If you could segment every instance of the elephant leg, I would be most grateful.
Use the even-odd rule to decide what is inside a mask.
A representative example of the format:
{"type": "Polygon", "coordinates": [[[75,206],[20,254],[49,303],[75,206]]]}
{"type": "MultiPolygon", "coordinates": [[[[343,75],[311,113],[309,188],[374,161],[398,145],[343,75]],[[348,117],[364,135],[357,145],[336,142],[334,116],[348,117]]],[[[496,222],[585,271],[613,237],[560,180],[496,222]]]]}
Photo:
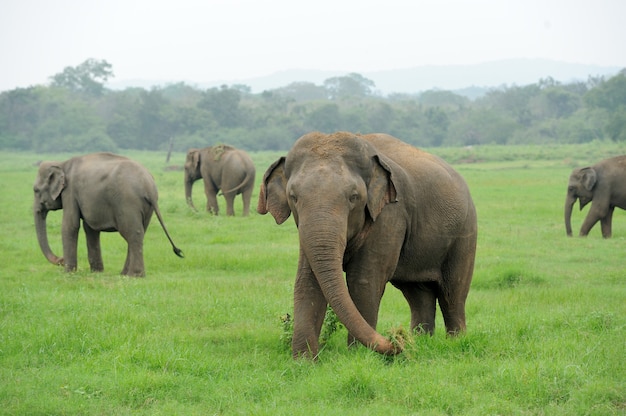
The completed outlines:
{"type": "Polygon", "coordinates": [[[145,232],[144,228],[140,228],[130,232],[124,232],[120,231],[120,233],[127,243],[128,244],[126,260],[123,268],[120,274],[136,277],[145,277],[145,271],[143,253],[143,243],[145,232]]]}
{"type": "MultiPolygon", "coordinates": [[[[369,278],[359,278],[359,276],[364,276],[365,271],[355,272],[347,269],[347,284],[350,295],[356,307],[365,320],[372,328],[376,329],[380,304],[385,288],[386,279],[382,280],[369,278]]],[[[352,334],[348,334],[348,347],[359,343],[352,334]]]]}
{"type": "Polygon", "coordinates": [[[207,211],[215,215],[218,215],[219,209],[217,198],[217,190],[213,188],[213,186],[209,184],[205,180],[205,193],[207,201],[206,208],[207,211]]]}
{"type": "Polygon", "coordinates": [[[421,283],[405,282],[400,283],[396,282],[391,283],[402,292],[409,305],[411,313],[411,330],[421,333],[433,334],[435,329],[436,301],[437,297],[436,292],[436,282],[421,283]]]}
{"type": "Polygon", "coordinates": [[[250,205],[251,198],[253,190],[252,187],[248,189],[247,189],[242,193],[243,207],[243,216],[247,216],[249,215],[250,205]]]}
{"type": "Polygon", "coordinates": [[[587,236],[593,227],[600,219],[604,217],[604,215],[601,215],[599,208],[592,203],[592,206],[584,220],[580,230],[579,236],[587,236]]]}
{"type": "Polygon", "coordinates": [[[71,213],[69,208],[64,210],[62,224],[62,234],[63,252],[65,271],[69,272],[76,271],[77,267],[77,250],[78,236],[80,225],[80,220],[78,216],[71,213]]]}
{"type": "Polygon", "coordinates": [[[236,194],[234,193],[230,193],[224,195],[226,201],[227,209],[227,216],[234,216],[234,202],[236,194]]]}
{"type": "Polygon", "coordinates": [[[612,218],[614,211],[615,206],[610,206],[608,212],[601,220],[601,229],[603,237],[604,238],[611,238],[612,234],[612,218]]]}
{"type": "Polygon", "coordinates": [[[475,251],[476,243],[475,239],[466,238],[462,238],[457,241],[454,247],[448,254],[448,259],[443,265],[442,270],[443,276],[442,283],[437,286],[438,291],[437,298],[444,320],[447,333],[453,335],[465,331],[466,327],[465,302],[468,295],[473,273],[475,258],[473,254],[475,251]],[[448,286],[443,287],[444,284],[448,286]]]}
{"type": "Polygon", "coordinates": [[[89,264],[92,272],[101,272],[104,270],[101,250],[100,237],[100,232],[95,230],[88,225],[84,220],[83,223],[83,227],[86,237],[89,264]]]}
{"type": "Polygon", "coordinates": [[[294,290],[294,325],[292,341],[292,353],[294,358],[301,357],[315,358],[319,350],[319,337],[326,312],[327,302],[317,281],[312,271],[306,261],[301,254],[294,290]]]}

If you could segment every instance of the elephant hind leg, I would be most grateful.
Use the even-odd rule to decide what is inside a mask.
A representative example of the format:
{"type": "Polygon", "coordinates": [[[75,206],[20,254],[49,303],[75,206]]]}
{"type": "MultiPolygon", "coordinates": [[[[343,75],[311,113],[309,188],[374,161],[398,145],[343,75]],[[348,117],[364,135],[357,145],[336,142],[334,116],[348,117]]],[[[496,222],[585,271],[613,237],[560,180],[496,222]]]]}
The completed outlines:
{"type": "Polygon", "coordinates": [[[392,284],[402,292],[409,305],[411,312],[411,330],[433,335],[435,328],[436,300],[437,299],[436,286],[436,282],[428,283],[404,283],[392,282],[392,284]]]}
{"type": "Polygon", "coordinates": [[[130,233],[123,233],[122,236],[128,243],[127,254],[124,266],[122,270],[121,274],[136,277],[145,277],[145,271],[143,253],[143,242],[145,231],[143,229],[130,233]]]}
{"type": "Polygon", "coordinates": [[[243,206],[243,216],[247,216],[249,215],[250,203],[253,189],[251,187],[250,189],[246,189],[242,194],[243,206]]]}
{"type": "Polygon", "coordinates": [[[457,334],[466,330],[466,324],[465,303],[470,288],[474,267],[475,240],[465,239],[457,246],[462,248],[454,252],[449,255],[449,261],[445,263],[442,269],[443,278],[442,285],[438,286],[439,290],[437,297],[444,320],[447,333],[451,335],[457,334]]]}
{"type": "Polygon", "coordinates": [[[228,193],[230,194],[224,194],[225,200],[226,200],[227,210],[227,216],[233,216],[235,215],[234,208],[234,202],[236,194],[232,193],[228,193]]]}
{"type": "Polygon", "coordinates": [[[439,296],[439,303],[445,323],[447,333],[450,335],[455,335],[461,332],[464,332],[466,328],[465,311],[465,300],[453,302],[451,302],[444,296],[439,296]]]}

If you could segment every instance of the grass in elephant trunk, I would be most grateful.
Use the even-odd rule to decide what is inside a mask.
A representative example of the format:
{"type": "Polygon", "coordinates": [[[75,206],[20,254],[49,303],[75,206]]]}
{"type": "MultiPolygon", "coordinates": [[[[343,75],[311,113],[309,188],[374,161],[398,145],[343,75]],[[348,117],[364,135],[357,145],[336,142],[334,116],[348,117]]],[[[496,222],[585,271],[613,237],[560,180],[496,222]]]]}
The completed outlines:
{"type": "MultiPolygon", "coordinates": [[[[319,346],[322,350],[334,334],[346,328],[339,320],[335,312],[328,305],[320,334],[319,346]]],[[[394,347],[404,351],[414,345],[413,339],[415,335],[406,330],[403,326],[395,326],[384,332],[385,337],[391,342],[394,347]]],[[[286,351],[289,351],[291,347],[291,341],[293,334],[293,322],[291,313],[286,313],[280,316],[280,320],[282,329],[281,336],[281,342],[286,351]]],[[[394,356],[383,356],[392,361],[394,356]]]]}

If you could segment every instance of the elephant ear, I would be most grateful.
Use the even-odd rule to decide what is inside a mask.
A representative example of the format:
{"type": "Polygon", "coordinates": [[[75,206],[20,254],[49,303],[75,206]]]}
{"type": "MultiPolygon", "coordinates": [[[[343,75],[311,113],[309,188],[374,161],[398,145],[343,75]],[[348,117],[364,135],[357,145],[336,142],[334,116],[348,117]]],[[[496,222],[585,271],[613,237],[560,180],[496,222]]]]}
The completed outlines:
{"type": "Polygon", "coordinates": [[[51,166],[47,175],[46,180],[50,190],[50,194],[53,200],[59,199],[58,198],[65,187],[66,186],[65,175],[64,171],[58,166],[51,166]]]}
{"type": "Polygon", "coordinates": [[[192,166],[195,171],[198,171],[200,162],[200,150],[198,149],[190,149],[189,152],[190,157],[192,166]]]}
{"type": "Polygon", "coordinates": [[[385,205],[393,202],[397,202],[397,193],[393,178],[392,171],[385,158],[376,154],[373,158],[373,171],[368,186],[368,194],[367,207],[373,221],[375,221],[385,205]]]}
{"type": "Polygon", "coordinates": [[[587,191],[591,191],[595,185],[596,183],[596,173],[595,169],[591,168],[586,168],[582,170],[582,179],[581,181],[583,185],[587,191]]]}
{"type": "Polygon", "coordinates": [[[263,215],[270,211],[277,224],[282,224],[288,219],[291,213],[288,203],[286,191],[287,179],[284,171],[285,157],[281,157],[268,168],[263,177],[259,194],[259,199],[257,207],[257,212],[263,215]]]}

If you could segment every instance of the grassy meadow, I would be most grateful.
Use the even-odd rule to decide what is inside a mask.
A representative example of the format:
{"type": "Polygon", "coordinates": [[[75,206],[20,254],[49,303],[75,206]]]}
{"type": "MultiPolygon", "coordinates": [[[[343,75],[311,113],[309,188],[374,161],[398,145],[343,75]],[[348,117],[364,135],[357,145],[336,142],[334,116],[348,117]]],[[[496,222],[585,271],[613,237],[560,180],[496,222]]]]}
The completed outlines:
{"type": "MultiPolygon", "coordinates": [[[[15,415],[380,415],[626,415],[626,211],[615,210],[612,239],[602,239],[598,223],[587,238],[566,238],[562,211],[570,169],[626,152],[626,146],[608,143],[568,146],[432,149],[453,164],[469,183],[479,215],[479,240],[474,278],[467,304],[467,333],[455,338],[446,337],[439,311],[435,336],[413,337],[403,355],[386,359],[362,347],[346,349],[346,331],[341,327],[330,336],[316,363],[292,360],[281,316],[292,312],[292,293],[298,253],[297,231],[291,219],[279,227],[271,216],[227,217],[189,211],[184,198],[183,172],[166,168],[165,154],[133,151],[125,154],[149,167],[159,188],[161,210],[171,235],[186,257],[176,258],[155,216],[147,233],[144,246],[147,278],[120,277],[126,251],[125,241],[116,233],[103,234],[102,242],[105,273],[90,273],[82,230],[79,242],[79,270],[71,275],[48,263],[38,248],[32,216],[32,188],[39,159],[65,160],[70,154],[0,153],[0,187],[2,198],[0,245],[0,414],[15,415]]],[[[378,331],[410,326],[409,310],[400,292],[389,285],[381,306],[378,331]]],[[[48,215],[48,233],[52,249],[61,256],[61,211],[48,215]]],[[[254,153],[258,183],[268,166],[280,153],[254,153]]],[[[196,207],[204,208],[205,200],[200,182],[193,188],[196,207]]],[[[572,226],[576,235],[588,208],[573,213],[572,226]]],[[[183,166],[185,154],[173,154],[170,166],[183,166]]],[[[239,196],[235,208],[238,215],[242,209],[239,196]]],[[[256,208],[258,185],[251,204],[256,208]]]]}

